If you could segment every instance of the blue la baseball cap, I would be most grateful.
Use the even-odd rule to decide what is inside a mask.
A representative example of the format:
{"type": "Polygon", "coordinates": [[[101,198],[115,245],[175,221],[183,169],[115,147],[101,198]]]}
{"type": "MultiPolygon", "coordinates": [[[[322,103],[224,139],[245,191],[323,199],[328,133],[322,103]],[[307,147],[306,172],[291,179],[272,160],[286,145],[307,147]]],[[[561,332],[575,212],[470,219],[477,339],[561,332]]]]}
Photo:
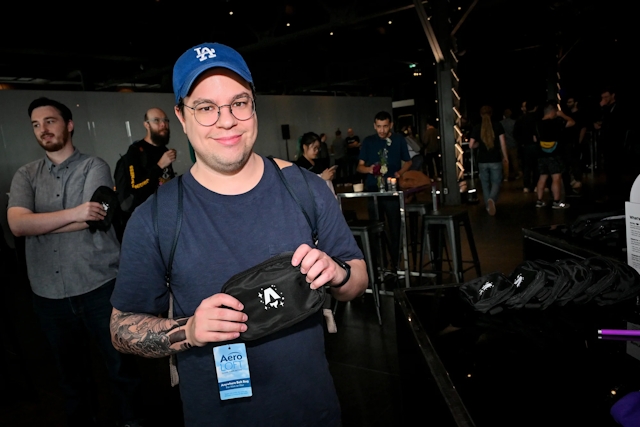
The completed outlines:
{"type": "Polygon", "coordinates": [[[225,45],[217,43],[204,43],[193,47],[184,52],[176,62],[173,71],[173,87],[176,104],[189,93],[191,87],[200,74],[211,68],[218,67],[226,68],[238,74],[253,87],[253,79],[246,63],[240,54],[235,50],[225,45]]]}

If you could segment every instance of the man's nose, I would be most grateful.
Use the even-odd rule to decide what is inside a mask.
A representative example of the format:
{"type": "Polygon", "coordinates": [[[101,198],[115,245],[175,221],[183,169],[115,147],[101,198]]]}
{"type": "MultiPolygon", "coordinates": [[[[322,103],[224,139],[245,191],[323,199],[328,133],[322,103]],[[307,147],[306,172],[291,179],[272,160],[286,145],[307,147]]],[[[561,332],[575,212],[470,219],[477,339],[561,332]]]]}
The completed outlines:
{"type": "Polygon", "coordinates": [[[237,120],[233,114],[232,114],[230,106],[225,105],[225,106],[220,107],[218,112],[219,116],[216,125],[223,128],[227,128],[233,126],[237,120]]]}

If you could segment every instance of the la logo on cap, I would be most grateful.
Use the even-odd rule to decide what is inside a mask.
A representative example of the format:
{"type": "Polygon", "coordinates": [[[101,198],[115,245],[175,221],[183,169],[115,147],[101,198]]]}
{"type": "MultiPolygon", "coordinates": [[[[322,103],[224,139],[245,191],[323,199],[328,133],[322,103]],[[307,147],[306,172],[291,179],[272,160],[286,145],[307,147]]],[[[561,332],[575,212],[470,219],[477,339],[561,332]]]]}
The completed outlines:
{"type": "Polygon", "coordinates": [[[197,58],[202,62],[206,60],[206,59],[210,59],[216,57],[215,51],[216,50],[208,47],[201,47],[203,48],[197,47],[199,48],[194,48],[194,50],[197,54],[197,58]]]}

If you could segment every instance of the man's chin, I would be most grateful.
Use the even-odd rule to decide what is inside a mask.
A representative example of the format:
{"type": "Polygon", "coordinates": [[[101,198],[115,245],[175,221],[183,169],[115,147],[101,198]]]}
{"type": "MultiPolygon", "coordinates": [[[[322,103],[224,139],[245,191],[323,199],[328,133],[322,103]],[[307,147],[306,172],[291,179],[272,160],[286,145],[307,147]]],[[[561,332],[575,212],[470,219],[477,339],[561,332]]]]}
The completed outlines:
{"type": "Polygon", "coordinates": [[[63,144],[59,143],[55,142],[57,143],[52,143],[46,144],[40,143],[41,147],[47,152],[56,152],[61,150],[64,146],[63,144]]]}

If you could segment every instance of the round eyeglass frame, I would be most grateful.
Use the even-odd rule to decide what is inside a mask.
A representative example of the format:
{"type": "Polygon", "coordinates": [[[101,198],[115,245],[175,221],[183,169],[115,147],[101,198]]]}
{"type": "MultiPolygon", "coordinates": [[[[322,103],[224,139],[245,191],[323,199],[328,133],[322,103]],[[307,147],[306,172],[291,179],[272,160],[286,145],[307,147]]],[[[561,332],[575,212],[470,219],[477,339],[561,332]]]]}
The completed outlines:
{"type": "Polygon", "coordinates": [[[239,121],[246,121],[250,119],[254,116],[256,111],[254,98],[248,98],[251,102],[252,106],[252,111],[250,116],[244,119],[241,119],[235,116],[231,104],[227,104],[219,106],[211,102],[202,101],[196,104],[193,107],[186,105],[183,101],[181,105],[190,109],[194,111],[194,118],[199,125],[206,127],[210,127],[215,125],[220,119],[221,111],[223,107],[228,107],[232,116],[239,121]],[[196,112],[196,108],[202,104],[209,104],[214,105],[218,107],[217,116],[216,120],[210,124],[203,124],[198,120],[196,112]]]}

